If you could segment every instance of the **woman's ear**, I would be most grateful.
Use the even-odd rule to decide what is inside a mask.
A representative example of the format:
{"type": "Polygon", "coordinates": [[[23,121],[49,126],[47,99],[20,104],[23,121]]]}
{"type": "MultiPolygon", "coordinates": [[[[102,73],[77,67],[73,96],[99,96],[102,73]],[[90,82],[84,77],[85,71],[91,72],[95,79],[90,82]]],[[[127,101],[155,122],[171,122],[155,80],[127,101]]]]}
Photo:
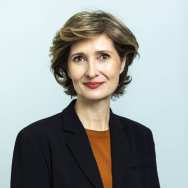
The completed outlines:
{"type": "Polygon", "coordinates": [[[122,73],[125,67],[126,63],[126,56],[125,56],[122,61],[121,63],[120,74],[122,73]]]}

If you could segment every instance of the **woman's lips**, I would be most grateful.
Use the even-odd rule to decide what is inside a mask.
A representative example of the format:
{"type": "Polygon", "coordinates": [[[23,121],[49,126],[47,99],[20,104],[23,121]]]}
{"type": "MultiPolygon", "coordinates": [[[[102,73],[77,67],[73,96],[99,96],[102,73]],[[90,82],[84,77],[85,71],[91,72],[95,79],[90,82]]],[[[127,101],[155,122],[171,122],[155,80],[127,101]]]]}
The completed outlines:
{"type": "Polygon", "coordinates": [[[105,82],[86,82],[88,83],[84,83],[88,88],[93,89],[97,88],[105,82]]]}

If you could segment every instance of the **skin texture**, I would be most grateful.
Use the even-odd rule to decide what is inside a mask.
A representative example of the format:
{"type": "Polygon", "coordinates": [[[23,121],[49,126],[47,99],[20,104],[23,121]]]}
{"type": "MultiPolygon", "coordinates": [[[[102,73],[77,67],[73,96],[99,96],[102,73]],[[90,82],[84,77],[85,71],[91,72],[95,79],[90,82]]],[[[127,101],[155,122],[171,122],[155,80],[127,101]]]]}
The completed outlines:
{"type": "Polygon", "coordinates": [[[123,71],[125,64],[125,59],[121,60],[115,48],[114,48],[112,40],[108,36],[104,34],[99,34],[90,39],[85,39],[74,44],[71,47],[68,59],[68,72],[69,76],[72,80],[74,88],[77,94],[77,101],[75,105],[76,111],[81,120],[86,128],[96,130],[104,130],[108,129],[109,114],[110,102],[110,95],[114,92],[118,85],[120,73],[123,71]],[[91,89],[87,87],[83,84],[85,82],[104,82],[102,85],[95,89],[91,89]]]}

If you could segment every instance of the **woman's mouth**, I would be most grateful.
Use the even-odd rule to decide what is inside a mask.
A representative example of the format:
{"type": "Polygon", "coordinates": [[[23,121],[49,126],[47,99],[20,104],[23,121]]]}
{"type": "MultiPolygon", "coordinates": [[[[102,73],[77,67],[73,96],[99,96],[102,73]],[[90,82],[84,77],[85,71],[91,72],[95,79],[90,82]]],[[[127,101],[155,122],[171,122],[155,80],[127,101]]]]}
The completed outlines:
{"type": "Polygon", "coordinates": [[[105,82],[86,82],[88,83],[84,83],[84,85],[91,89],[96,89],[97,88],[105,82]]]}

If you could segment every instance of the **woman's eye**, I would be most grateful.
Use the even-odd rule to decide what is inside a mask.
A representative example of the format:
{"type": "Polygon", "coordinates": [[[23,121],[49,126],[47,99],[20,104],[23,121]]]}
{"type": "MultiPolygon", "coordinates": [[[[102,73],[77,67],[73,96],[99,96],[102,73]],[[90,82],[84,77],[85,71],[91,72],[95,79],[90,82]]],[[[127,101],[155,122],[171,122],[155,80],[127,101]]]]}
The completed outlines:
{"type": "Polygon", "coordinates": [[[74,63],[75,62],[78,62],[85,61],[85,58],[82,56],[77,56],[73,58],[74,63]]]}
{"type": "Polygon", "coordinates": [[[100,58],[100,60],[104,61],[109,59],[111,57],[107,54],[101,54],[99,58],[100,58]]]}

